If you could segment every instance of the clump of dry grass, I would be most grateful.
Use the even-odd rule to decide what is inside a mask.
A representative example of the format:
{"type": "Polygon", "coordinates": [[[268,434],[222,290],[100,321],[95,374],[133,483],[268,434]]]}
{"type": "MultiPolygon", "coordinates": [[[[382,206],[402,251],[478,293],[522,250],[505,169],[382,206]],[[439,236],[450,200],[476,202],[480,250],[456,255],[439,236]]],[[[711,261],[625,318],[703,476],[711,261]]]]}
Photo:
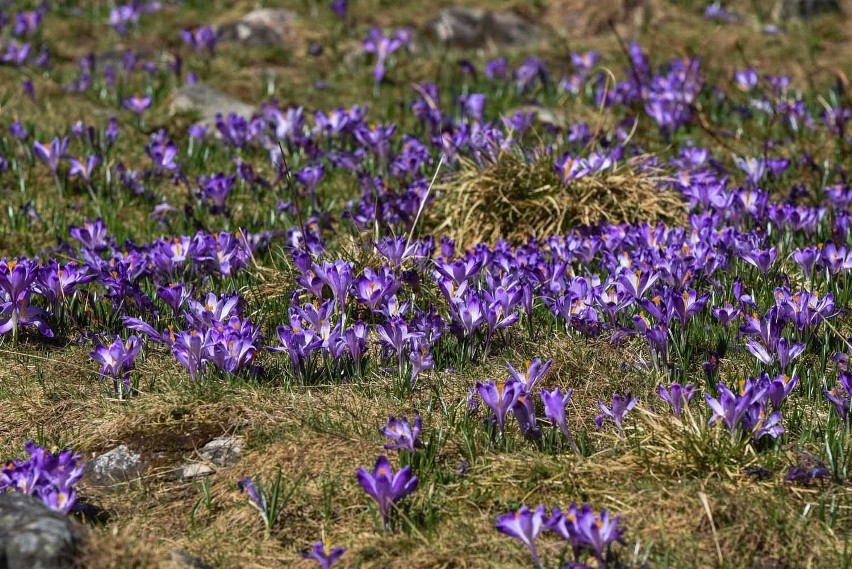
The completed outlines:
{"type": "Polygon", "coordinates": [[[436,201],[437,218],[443,220],[434,232],[449,234],[459,242],[468,245],[480,241],[492,242],[497,239],[521,240],[528,237],[541,238],[570,231],[573,227],[600,223],[680,221],[686,217],[683,199],[664,184],[666,178],[660,170],[638,167],[637,161],[630,161],[613,170],[585,177],[563,184],[554,169],[552,157],[546,156],[531,161],[516,153],[504,153],[483,167],[471,160],[461,160],[456,172],[435,187],[439,195],[436,201]]]}

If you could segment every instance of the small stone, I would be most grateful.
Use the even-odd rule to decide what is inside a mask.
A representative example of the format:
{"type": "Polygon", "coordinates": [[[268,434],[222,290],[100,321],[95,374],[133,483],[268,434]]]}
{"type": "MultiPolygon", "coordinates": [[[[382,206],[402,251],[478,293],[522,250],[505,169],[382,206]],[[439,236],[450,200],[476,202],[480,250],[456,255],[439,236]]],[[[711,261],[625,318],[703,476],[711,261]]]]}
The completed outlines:
{"type": "Polygon", "coordinates": [[[213,569],[213,567],[205,562],[201,559],[183,550],[172,550],[169,556],[170,563],[169,567],[172,569],[213,569]]]}
{"type": "Polygon", "coordinates": [[[109,486],[129,481],[140,477],[144,471],[144,465],[141,460],[140,455],[133,452],[125,445],[121,445],[95,458],[87,464],[87,475],[90,482],[96,485],[109,486]]]}
{"type": "Polygon", "coordinates": [[[189,479],[207,476],[214,473],[214,468],[208,464],[199,462],[194,462],[192,463],[188,463],[182,466],[177,473],[177,477],[180,479],[189,479]]]}
{"type": "Polygon", "coordinates": [[[219,466],[229,466],[236,463],[240,458],[244,441],[243,437],[237,436],[230,436],[228,437],[220,437],[212,440],[202,447],[200,454],[203,459],[219,466]]]}
{"type": "Polygon", "coordinates": [[[779,0],[775,6],[773,13],[773,17],[776,21],[794,19],[809,19],[822,14],[839,13],[841,9],[839,0],[779,0]]]}
{"type": "Polygon", "coordinates": [[[16,492],[0,493],[0,566],[4,569],[60,569],[75,567],[83,536],[82,529],[64,514],[51,510],[36,498],[16,492]]]}
{"type": "Polygon", "coordinates": [[[275,9],[267,8],[252,11],[239,20],[221,25],[218,29],[219,39],[223,41],[237,42],[247,47],[268,48],[276,48],[284,46],[292,35],[292,23],[298,18],[294,12],[284,9],[275,9]]]}
{"type": "Polygon", "coordinates": [[[537,27],[512,11],[496,12],[476,8],[452,7],[442,10],[438,15],[426,25],[426,32],[440,42],[453,47],[482,49],[492,44],[502,47],[512,47],[530,44],[536,37],[537,27]]]}
{"type": "Polygon", "coordinates": [[[215,124],[216,114],[222,114],[225,118],[230,114],[235,114],[249,119],[255,111],[255,107],[223,93],[205,83],[195,83],[182,86],[175,95],[170,106],[170,113],[176,113],[190,111],[196,111],[200,113],[203,122],[210,125],[215,124]]]}
{"type": "Polygon", "coordinates": [[[253,25],[265,27],[272,30],[277,33],[282,40],[287,38],[291,30],[292,24],[297,18],[296,13],[285,9],[263,8],[254,10],[243,17],[242,21],[253,25]]]}

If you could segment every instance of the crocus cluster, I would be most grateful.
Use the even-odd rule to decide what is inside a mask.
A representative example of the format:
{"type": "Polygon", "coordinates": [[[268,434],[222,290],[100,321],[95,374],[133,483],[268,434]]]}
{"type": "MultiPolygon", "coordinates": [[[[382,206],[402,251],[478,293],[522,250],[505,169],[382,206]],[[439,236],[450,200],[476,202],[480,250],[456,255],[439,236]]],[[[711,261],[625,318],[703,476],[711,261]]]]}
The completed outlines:
{"type": "MultiPolygon", "coordinates": [[[[491,409],[498,432],[502,435],[505,433],[505,423],[509,412],[513,413],[524,436],[530,438],[539,438],[540,432],[536,420],[534,389],[536,385],[546,373],[552,364],[552,359],[542,364],[540,358],[526,363],[526,368],[523,372],[519,372],[507,362],[510,373],[508,380],[500,382],[490,381],[486,383],[477,382],[476,387],[483,402],[491,409]]],[[[553,407],[553,411],[548,406],[548,417],[552,415],[558,418],[564,418],[564,403],[561,398],[557,401],[548,399],[553,407]],[[557,410],[562,404],[562,411],[557,410]]],[[[556,425],[561,429],[567,432],[567,426],[563,423],[556,425]]],[[[544,400],[545,396],[543,390],[540,395],[544,400]]]]}
{"type": "Polygon", "coordinates": [[[142,344],[136,336],[131,336],[124,342],[120,337],[116,337],[115,341],[110,345],[97,344],[95,348],[90,354],[93,359],[102,364],[101,375],[112,379],[114,392],[119,399],[125,394],[129,395],[133,392],[130,380],[130,372],[134,367],[136,358],[141,348],[142,344]]]}
{"type": "Polygon", "coordinates": [[[573,502],[565,512],[554,507],[549,517],[544,506],[540,505],[535,510],[531,510],[526,506],[498,517],[496,526],[497,530],[522,542],[529,550],[537,567],[544,567],[535,543],[540,533],[545,530],[549,530],[565,540],[570,548],[575,561],[579,561],[584,554],[592,554],[599,562],[601,567],[605,567],[610,546],[614,543],[621,543],[624,530],[619,527],[620,516],[611,517],[607,510],[595,511],[588,503],[578,508],[573,502]]]}
{"type": "Polygon", "coordinates": [[[0,471],[0,493],[10,491],[24,493],[38,498],[50,508],[67,514],[74,505],[77,497],[75,487],[83,475],[84,467],[80,456],[69,450],[53,453],[29,440],[24,446],[30,458],[23,460],[18,459],[5,463],[0,471]]]}

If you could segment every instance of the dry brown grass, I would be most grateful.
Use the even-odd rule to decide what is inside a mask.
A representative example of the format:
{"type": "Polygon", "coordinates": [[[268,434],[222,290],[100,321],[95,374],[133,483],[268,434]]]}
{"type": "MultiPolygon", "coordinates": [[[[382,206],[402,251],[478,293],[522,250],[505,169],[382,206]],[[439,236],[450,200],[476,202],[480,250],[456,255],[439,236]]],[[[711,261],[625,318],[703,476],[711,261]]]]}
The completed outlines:
{"type": "Polygon", "coordinates": [[[537,238],[566,233],[574,227],[601,223],[677,221],[686,217],[683,199],[675,192],[665,187],[663,173],[654,169],[637,168],[637,162],[629,162],[612,171],[575,180],[564,186],[554,170],[552,156],[530,161],[513,153],[503,153],[494,162],[481,166],[470,160],[461,160],[457,171],[436,187],[439,197],[433,217],[442,221],[435,230],[436,234],[449,234],[465,246],[480,242],[493,242],[498,239],[522,240],[531,236],[537,238]]]}
{"type": "MultiPolygon", "coordinates": [[[[829,568],[842,550],[842,533],[815,519],[820,497],[838,502],[838,529],[849,519],[850,490],[843,488],[788,488],[777,478],[758,483],[742,475],[744,460],[723,477],[685,465],[676,429],[645,422],[639,414],[628,426],[629,440],[619,440],[611,428],[594,430],[595,401],[631,389],[649,403],[658,378],[629,366],[641,348],[630,343],[616,350],[603,339],[589,340],[556,332],[508,345],[500,357],[456,373],[428,372],[411,398],[403,401],[392,396],[387,378],[376,374],[361,383],[322,388],[208,381],[192,385],[166,355],[151,354],[138,370],[145,393],[128,403],[106,401],[94,375],[68,369],[88,367],[82,347],[55,350],[47,360],[3,357],[0,405],[9,438],[2,451],[12,453],[39,422],[66,444],[89,454],[124,442],[152,462],[142,479],[110,489],[82,482],[80,498],[110,513],[109,524],[90,528],[91,546],[85,562],[90,569],[171,567],[173,550],[187,550],[219,568],[311,567],[298,555],[324,532],[332,543],[349,547],[342,567],[479,568],[528,567],[525,549],[493,530],[494,517],[522,503],[566,506],[572,501],[587,502],[622,514],[628,531],[623,559],[630,560],[633,548],[668,552],[671,567],[710,567],[718,564],[713,528],[725,556],[725,567],[751,567],[755,559],[774,558],[829,568]],[[552,454],[534,450],[511,429],[511,453],[485,447],[479,424],[473,425],[480,447],[465,476],[454,475],[466,448],[438,401],[461,407],[469,385],[476,380],[505,376],[504,357],[517,365],[532,354],[555,360],[543,386],[575,389],[569,416],[574,431],[586,431],[593,455],[580,459],[569,452],[552,454]],[[425,433],[443,431],[448,439],[437,455],[442,480],[428,477],[408,500],[413,512],[434,508],[439,517],[435,528],[383,535],[367,509],[368,499],[358,487],[353,473],[360,466],[371,466],[383,443],[378,428],[390,414],[413,415],[416,410],[423,416],[425,433]],[[179,481],[169,474],[211,437],[235,432],[247,438],[242,460],[209,476],[212,508],[201,507],[192,525],[192,511],[202,494],[197,481],[179,481]],[[287,482],[305,476],[270,540],[265,540],[259,519],[236,487],[236,481],[249,474],[269,481],[280,467],[287,482]],[[707,494],[715,525],[711,527],[699,494],[707,494]]],[[[551,536],[542,536],[541,547],[552,560],[561,546],[551,536]]]]}

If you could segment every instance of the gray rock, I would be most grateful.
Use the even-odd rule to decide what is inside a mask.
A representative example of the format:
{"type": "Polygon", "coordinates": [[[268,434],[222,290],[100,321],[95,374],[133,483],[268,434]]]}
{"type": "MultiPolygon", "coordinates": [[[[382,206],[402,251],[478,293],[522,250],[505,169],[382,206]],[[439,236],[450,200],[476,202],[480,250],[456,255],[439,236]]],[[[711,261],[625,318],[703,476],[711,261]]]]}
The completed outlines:
{"type": "Polygon", "coordinates": [[[214,468],[208,464],[201,462],[192,462],[184,465],[176,472],[176,478],[185,480],[206,476],[214,473],[214,468]]]}
{"type": "Polygon", "coordinates": [[[82,529],[66,516],[47,507],[38,499],[24,494],[11,492],[0,494],[0,566],[4,569],[61,569],[74,567],[83,537],[82,529]]]}
{"type": "Polygon", "coordinates": [[[268,28],[276,32],[282,39],[286,39],[292,32],[292,25],[297,19],[297,14],[287,9],[264,8],[254,10],[243,17],[241,21],[251,24],[268,28]]]}
{"type": "Polygon", "coordinates": [[[492,43],[499,47],[514,47],[529,44],[534,40],[538,30],[536,26],[513,12],[506,11],[494,12],[477,8],[451,7],[443,10],[426,25],[426,32],[438,41],[452,47],[471,48],[483,48],[492,43]]]}
{"type": "Polygon", "coordinates": [[[255,112],[255,107],[223,93],[208,85],[201,83],[183,85],[174,96],[170,106],[170,113],[176,113],[190,111],[196,111],[200,113],[203,122],[210,125],[215,124],[216,115],[220,113],[224,116],[231,114],[239,115],[247,119],[255,112]]]}
{"type": "Polygon", "coordinates": [[[839,13],[841,9],[839,0],[779,0],[776,5],[773,14],[774,19],[778,20],[801,19],[808,19],[818,15],[832,13],[839,13]]]}
{"type": "Polygon", "coordinates": [[[175,569],[213,569],[213,567],[205,562],[201,559],[183,550],[173,550],[170,554],[171,567],[175,569]]]}
{"type": "Polygon", "coordinates": [[[229,466],[235,464],[240,458],[244,441],[243,437],[237,436],[228,436],[226,437],[219,437],[210,441],[201,449],[200,454],[203,459],[219,466],[229,466]]]}
{"type": "Polygon", "coordinates": [[[87,464],[87,469],[88,480],[95,485],[109,486],[139,478],[144,473],[144,465],[139,454],[134,453],[125,445],[121,445],[108,452],[96,457],[87,464]]]}
{"type": "Polygon", "coordinates": [[[276,48],[285,47],[292,36],[292,23],[298,18],[294,12],[284,9],[265,8],[252,11],[239,20],[221,25],[218,29],[219,39],[223,41],[237,42],[247,47],[268,48],[276,48]]]}

